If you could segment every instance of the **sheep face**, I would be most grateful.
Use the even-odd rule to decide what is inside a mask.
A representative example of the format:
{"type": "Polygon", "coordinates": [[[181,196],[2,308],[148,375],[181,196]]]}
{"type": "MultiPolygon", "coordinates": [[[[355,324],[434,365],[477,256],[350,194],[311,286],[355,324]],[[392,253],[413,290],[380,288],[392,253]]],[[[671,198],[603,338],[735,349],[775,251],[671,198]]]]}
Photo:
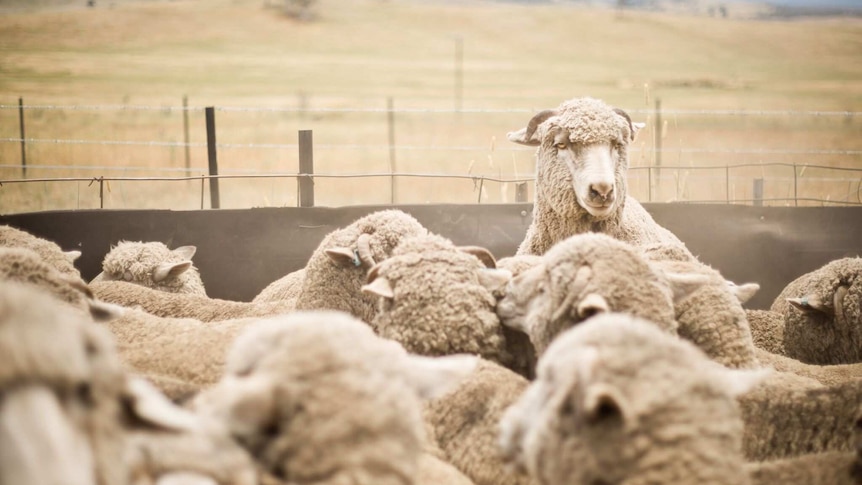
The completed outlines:
{"type": "Polygon", "coordinates": [[[508,409],[500,424],[500,445],[506,458],[529,473],[539,484],[652,483],[743,483],[742,424],[734,397],[760,382],[764,374],[760,372],[730,370],[712,362],[694,346],[663,332],[650,322],[618,314],[605,314],[563,333],[540,359],[536,378],[517,402],[508,409]]]}
{"type": "Polygon", "coordinates": [[[776,299],[771,308],[784,315],[785,324],[784,337],[784,347],[787,355],[806,363],[822,365],[855,363],[862,361],[862,278],[862,258],[843,258],[831,262],[816,270],[799,277],[788,285],[776,299]]]}
{"type": "Polygon", "coordinates": [[[497,312],[504,325],[523,331],[529,335],[539,356],[554,338],[565,329],[578,324],[595,315],[609,311],[626,313],[651,320],[671,334],[677,331],[673,302],[674,285],[667,275],[648,264],[634,247],[603,234],[589,233],[573,236],[557,244],[544,255],[544,262],[523,272],[508,283],[505,297],[498,303],[497,312]]]}
{"type": "Polygon", "coordinates": [[[640,124],[633,123],[625,112],[613,108],[598,100],[587,98],[569,100],[555,110],[544,111],[535,116],[524,129],[509,134],[509,139],[517,143],[539,147],[537,151],[537,204],[544,204],[563,218],[584,217],[583,210],[594,220],[603,220],[618,216],[624,203],[626,192],[625,176],[628,166],[627,146],[633,139],[640,124]]]}
{"type": "Polygon", "coordinates": [[[94,483],[125,483],[124,471],[121,465],[124,441],[120,425],[120,394],[123,383],[122,371],[106,330],[93,324],[83,313],[71,311],[69,307],[32,286],[3,281],[0,285],[0,451],[0,483],[33,485],[43,483],[89,484],[94,483]]]}

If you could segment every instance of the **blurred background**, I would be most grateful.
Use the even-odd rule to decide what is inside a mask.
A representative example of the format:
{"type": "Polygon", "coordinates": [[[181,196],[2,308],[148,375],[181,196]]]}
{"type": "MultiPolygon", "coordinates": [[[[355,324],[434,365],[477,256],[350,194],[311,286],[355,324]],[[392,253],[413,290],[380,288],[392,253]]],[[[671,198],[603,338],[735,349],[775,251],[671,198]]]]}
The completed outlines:
{"type": "Polygon", "coordinates": [[[522,128],[534,113],[581,95],[595,97],[626,110],[634,120],[646,123],[630,150],[629,192],[643,202],[705,202],[785,206],[862,205],[862,2],[843,0],[802,1],[662,0],[571,1],[267,0],[0,0],[0,214],[65,209],[196,209],[213,207],[211,176],[216,162],[220,208],[300,206],[300,174],[313,173],[314,205],[500,203],[533,200],[534,149],[509,143],[505,133],[522,128]]]}

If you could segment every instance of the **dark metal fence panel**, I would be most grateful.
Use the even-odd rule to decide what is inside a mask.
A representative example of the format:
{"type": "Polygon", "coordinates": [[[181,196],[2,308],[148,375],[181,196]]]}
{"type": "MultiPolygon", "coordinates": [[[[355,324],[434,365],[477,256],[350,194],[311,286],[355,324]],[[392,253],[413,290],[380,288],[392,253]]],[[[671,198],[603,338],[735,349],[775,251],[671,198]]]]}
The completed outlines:
{"type": "MultiPolygon", "coordinates": [[[[371,212],[394,207],[410,213],[431,231],[449,237],[457,244],[474,244],[486,246],[499,258],[513,254],[524,235],[530,221],[531,204],[467,205],[358,206],[337,208],[272,208],[186,211],[146,210],[95,210],[38,212],[0,216],[0,224],[9,224],[54,241],[65,249],[79,249],[83,254],[77,264],[86,280],[100,272],[101,260],[112,244],[122,240],[161,241],[171,247],[194,244],[198,249],[194,259],[211,297],[248,301],[269,283],[302,266],[325,235],[371,212]]],[[[834,259],[849,256],[862,256],[862,207],[757,207],[728,205],[644,204],[657,221],[678,235],[701,260],[720,270],[727,278],[737,282],[758,282],[762,289],[747,305],[752,308],[767,308],[785,285],[797,277],[834,259]]]]}

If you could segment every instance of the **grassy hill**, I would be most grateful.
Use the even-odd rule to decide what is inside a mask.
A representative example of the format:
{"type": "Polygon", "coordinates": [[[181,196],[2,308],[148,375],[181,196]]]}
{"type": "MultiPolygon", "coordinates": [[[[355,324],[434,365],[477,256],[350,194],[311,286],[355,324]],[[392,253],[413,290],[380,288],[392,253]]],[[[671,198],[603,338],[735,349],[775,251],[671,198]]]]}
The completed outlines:
{"type": "MultiPolygon", "coordinates": [[[[858,19],[810,19],[787,22],[729,19],[582,7],[563,4],[531,5],[490,2],[419,2],[403,0],[319,0],[315,22],[299,22],[260,0],[179,0],[175,1],[98,1],[93,9],[78,1],[58,8],[6,9],[0,16],[0,105],[0,137],[18,137],[16,103],[21,96],[28,105],[70,105],[179,106],[184,95],[195,108],[209,105],[238,108],[219,114],[220,143],[295,143],[297,129],[309,126],[324,149],[315,157],[321,172],[390,171],[385,114],[340,113],[305,116],[292,112],[261,113],[243,108],[384,108],[389,97],[398,109],[416,109],[417,113],[397,114],[397,144],[429,147],[482,146],[480,150],[399,151],[397,171],[508,175],[532,172],[530,151],[503,151],[505,132],[523,126],[531,110],[545,109],[574,96],[595,96],[634,112],[636,118],[647,122],[657,97],[665,110],[717,110],[862,111],[862,22],[858,19]],[[478,113],[454,117],[420,110],[448,110],[459,104],[478,113]],[[461,48],[461,78],[456,78],[456,51],[461,48]],[[339,144],[369,147],[325,150],[339,144]]],[[[663,162],[690,165],[776,160],[759,155],[686,154],[688,148],[860,150],[858,119],[758,118],[667,116],[663,128],[664,149],[681,149],[663,162]]],[[[36,110],[28,113],[28,137],[51,139],[183,141],[179,112],[36,110]]],[[[182,167],[182,149],[43,144],[30,147],[32,165],[182,167]]],[[[219,156],[226,170],[295,171],[295,154],[289,150],[235,150],[219,156]]],[[[652,163],[653,131],[641,133],[635,166],[652,163]]],[[[792,161],[858,166],[859,158],[821,156],[792,161]]],[[[332,181],[332,204],[349,202],[360,197],[332,181]]],[[[17,163],[20,149],[16,143],[0,143],[1,160],[17,163]]],[[[406,200],[429,201],[441,188],[430,184],[406,200]]],[[[192,142],[203,141],[201,113],[196,111],[192,120],[192,142]]],[[[192,167],[205,167],[205,151],[194,146],[192,167]]],[[[465,189],[464,200],[476,200],[476,195],[465,189]]],[[[16,172],[0,172],[0,178],[14,177],[16,172]]]]}

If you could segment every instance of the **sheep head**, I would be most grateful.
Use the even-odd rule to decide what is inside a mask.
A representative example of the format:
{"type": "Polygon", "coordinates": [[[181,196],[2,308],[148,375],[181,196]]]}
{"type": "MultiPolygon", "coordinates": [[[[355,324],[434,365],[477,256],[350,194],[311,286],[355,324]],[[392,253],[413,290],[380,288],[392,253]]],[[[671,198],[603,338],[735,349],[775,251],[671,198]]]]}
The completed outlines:
{"type": "MultiPolygon", "coordinates": [[[[593,218],[601,220],[610,218],[621,210],[626,194],[625,176],[628,165],[627,147],[643,124],[633,122],[625,111],[610,106],[601,101],[590,98],[579,98],[565,102],[555,110],[545,110],[535,115],[523,129],[508,134],[509,141],[530,146],[538,146],[537,156],[537,204],[546,203],[552,210],[559,211],[573,210],[579,206],[593,218]]],[[[570,216],[564,212],[560,216],[570,216]]]]}
{"type": "Polygon", "coordinates": [[[566,331],[551,345],[539,361],[537,377],[501,419],[499,445],[507,461],[528,472],[539,485],[558,483],[622,483],[638,477],[637,483],[666,483],[672,470],[685,470],[695,481],[703,483],[740,483],[745,474],[741,449],[743,428],[735,398],[760,383],[770,372],[762,370],[732,370],[713,362],[694,345],[666,334],[649,321],[609,312],[566,331]]]}

